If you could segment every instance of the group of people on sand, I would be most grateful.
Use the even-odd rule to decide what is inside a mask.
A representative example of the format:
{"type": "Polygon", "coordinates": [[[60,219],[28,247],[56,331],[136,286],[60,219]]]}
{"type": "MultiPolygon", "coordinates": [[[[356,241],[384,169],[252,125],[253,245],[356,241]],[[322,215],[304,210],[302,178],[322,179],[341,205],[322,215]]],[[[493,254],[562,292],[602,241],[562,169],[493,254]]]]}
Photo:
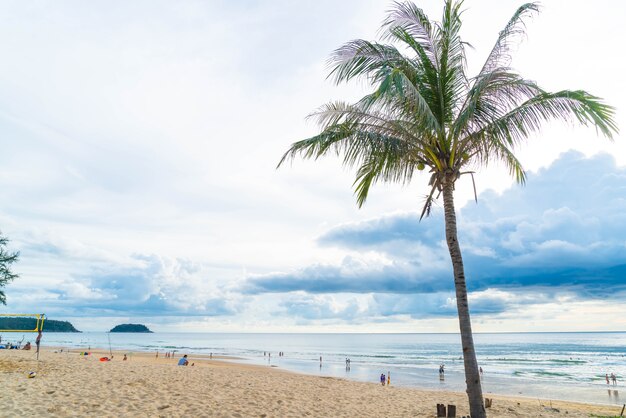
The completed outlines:
{"type": "Polygon", "coordinates": [[[385,386],[385,384],[390,385],[390,372],[389,370],[386,376],[384,373],[381,373],[380,378],[380,382],[382,386],[385,386]]]}
{"type": "Polygon", "coordinates": [[[607,385],[610,384],[611,381],[613,385],[617,385],[617,375],[616,377],[615,373],[611,373],[609,378],[609,376],[608,372],[605,376],[606,381],[607,385]]]}
{"type": "Polygon", "coordinates": [[[10,343],[12,342],[7,342],[6,344],[0,345],[0,349],[18,349],[29,350],[31,349],[31,345],[30,342],[27,342],[22,348],[20,343],[14,344],[10,343]]]}

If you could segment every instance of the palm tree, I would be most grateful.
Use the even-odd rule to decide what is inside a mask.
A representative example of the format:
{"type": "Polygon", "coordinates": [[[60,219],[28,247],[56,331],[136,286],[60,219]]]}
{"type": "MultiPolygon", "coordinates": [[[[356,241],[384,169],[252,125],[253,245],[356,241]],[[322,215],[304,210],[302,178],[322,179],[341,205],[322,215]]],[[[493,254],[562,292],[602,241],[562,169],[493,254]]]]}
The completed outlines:
{"type": "Polygon", "coordinates": [[[464,267],[457,235],[456,215],[453,199],[456,181],[464,174],[473,174],[473,170],[494,162],[502,162],[518,183],[525,183],[525,173],[513,150],[544,123],[554,119],[594,126],[602,134],[610,139],[617,130],[613,108],[583,90],[544,91],[534,82],[523,78],[509,67],[511,47],[524,32],[524,19],[538,11],[538,4],[530,3],[521,6],[503,29],[480,71],[472,78],[466,74],[466,44],[460,38],[462,1],[445,0],[442,22],[430,21],[423,11],[410,2],[395,2],[381,27],[381,43],[355,39],[335,50],[329,61],[330,76],[337,84],[360,78],[369,82],[374,91],[353,104],[338,102],[328,103],[312,114],[321,127],[321,134],[295,143],[284,155],[278,165],[299,156],[316,159],[328,153],[342,154],[344,166],[358,166],[354,184],[358,207],[364,204],[371,186],[377,182],[409,183],[415,173],[428,168],[430,175],[429,188],[420,218],[429,215],[434,201],[442,195],[445,221],[445,234],[452,263],[466,379],[471,417],[486,417],[472,334],[464,267]]]}

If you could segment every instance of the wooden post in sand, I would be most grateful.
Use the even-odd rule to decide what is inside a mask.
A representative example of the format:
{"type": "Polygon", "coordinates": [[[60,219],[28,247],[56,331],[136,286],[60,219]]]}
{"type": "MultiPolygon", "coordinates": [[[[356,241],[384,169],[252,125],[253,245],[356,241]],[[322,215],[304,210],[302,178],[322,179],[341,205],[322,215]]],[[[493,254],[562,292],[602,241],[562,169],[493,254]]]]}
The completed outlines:
{"type": "Polygon", "coordinates": [[[623,417],[623,414],[626,407],[626,404],[624,404],[620,414],[620,417],[623,417]]]}
{"type": "Polygon", "coordinates": [[[456,406],[454,405],[450,405],[450,404],[448,405],[447,418],[456,418],[456,406]]]}
{"type": "Polygon", "coordinates": [[[485,408],[490,408],[492,405],[492,398],[485,398],[485,408]]]}
{"type": "Polygon", "coordinates": [[[446,406],[443,404],[437,404],[437,418],[446,418],[446,406]]]}

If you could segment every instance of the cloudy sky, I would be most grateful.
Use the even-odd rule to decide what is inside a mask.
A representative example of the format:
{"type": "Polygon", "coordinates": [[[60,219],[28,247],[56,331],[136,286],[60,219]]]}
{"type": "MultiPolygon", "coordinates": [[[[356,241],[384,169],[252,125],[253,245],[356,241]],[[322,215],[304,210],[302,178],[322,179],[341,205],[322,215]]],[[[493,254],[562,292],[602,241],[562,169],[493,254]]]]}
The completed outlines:
{"type": "MultiPolygon", "coordinates": [[[[332,50],[353,38],[375,39],[389,1],[113,1],[76,1],[3,1],[0,6],[0,231],[11,239],[10,248],[22,253],[15,270],[21,277],[6,288],[8,303],[0,312],[45,312],[50,318],[71,320],[81,330],[104,330],[119,322],[140,321],[159,331],[262,331],[454,332],[458,329],[449,258],[444,240],[441,209],[421,224],[417,219],[428,179],[418,176],[410,186],[377,185],[363,209],[357,209],[351,186],[354,174],[332,157],[318,162],[297,161],[276,171],[275,165],[292,142],[316,134],[316,127],[305,120],[306,115],[330,99],[354,100],[368,90],[366,85],[335,86],[327,80],[325,62],[332,50]]],[[[581,331],[626,329],[626,143],[619,134],[612,144],[589,129],[556,124],[547,127],[518,151],[530,177],[525,187],[515,186],[500,167],[490,167],[477,175],[478,205],[471,200],[471,182],[463,179],[457,187],[460,239],[466,263],[475,331],[581,331]]],[[[625,59],[618,53],[624,48],[626,4],[610,1],[544,0],[542,13],[528,22],[528,38],[517,48],[513,67],[548,90],[584,88],[616,107],[618,125],[626,127],[625,59]]],[[[464,38],[475,47],[469,53],[469,72],[481,65],[500,30],[521,1],[466,0],[464,38]]],[[[418,3],[433,18],[440,17],[441,1],[423,0],[418,3]]]]}

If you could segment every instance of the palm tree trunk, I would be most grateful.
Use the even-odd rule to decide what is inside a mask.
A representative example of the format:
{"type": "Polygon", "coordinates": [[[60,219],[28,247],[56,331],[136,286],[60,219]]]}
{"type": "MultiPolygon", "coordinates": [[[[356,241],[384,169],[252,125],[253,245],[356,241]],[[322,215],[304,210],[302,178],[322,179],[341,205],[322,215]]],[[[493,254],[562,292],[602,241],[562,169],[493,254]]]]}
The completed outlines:
{"type": "Polygon", "coordinates": [[[453,267],[455,288],[460,329],[462,344],[467,391],[470,407],[471,418],[486,418],[486,412],[484,406],[479,371],[474,346],[470,317],[467,291],[462,256],[457,236],[456,217],[453,198],[456,175],[450,174],[443,179],[443,192],[446,238],[453,267]]]}

